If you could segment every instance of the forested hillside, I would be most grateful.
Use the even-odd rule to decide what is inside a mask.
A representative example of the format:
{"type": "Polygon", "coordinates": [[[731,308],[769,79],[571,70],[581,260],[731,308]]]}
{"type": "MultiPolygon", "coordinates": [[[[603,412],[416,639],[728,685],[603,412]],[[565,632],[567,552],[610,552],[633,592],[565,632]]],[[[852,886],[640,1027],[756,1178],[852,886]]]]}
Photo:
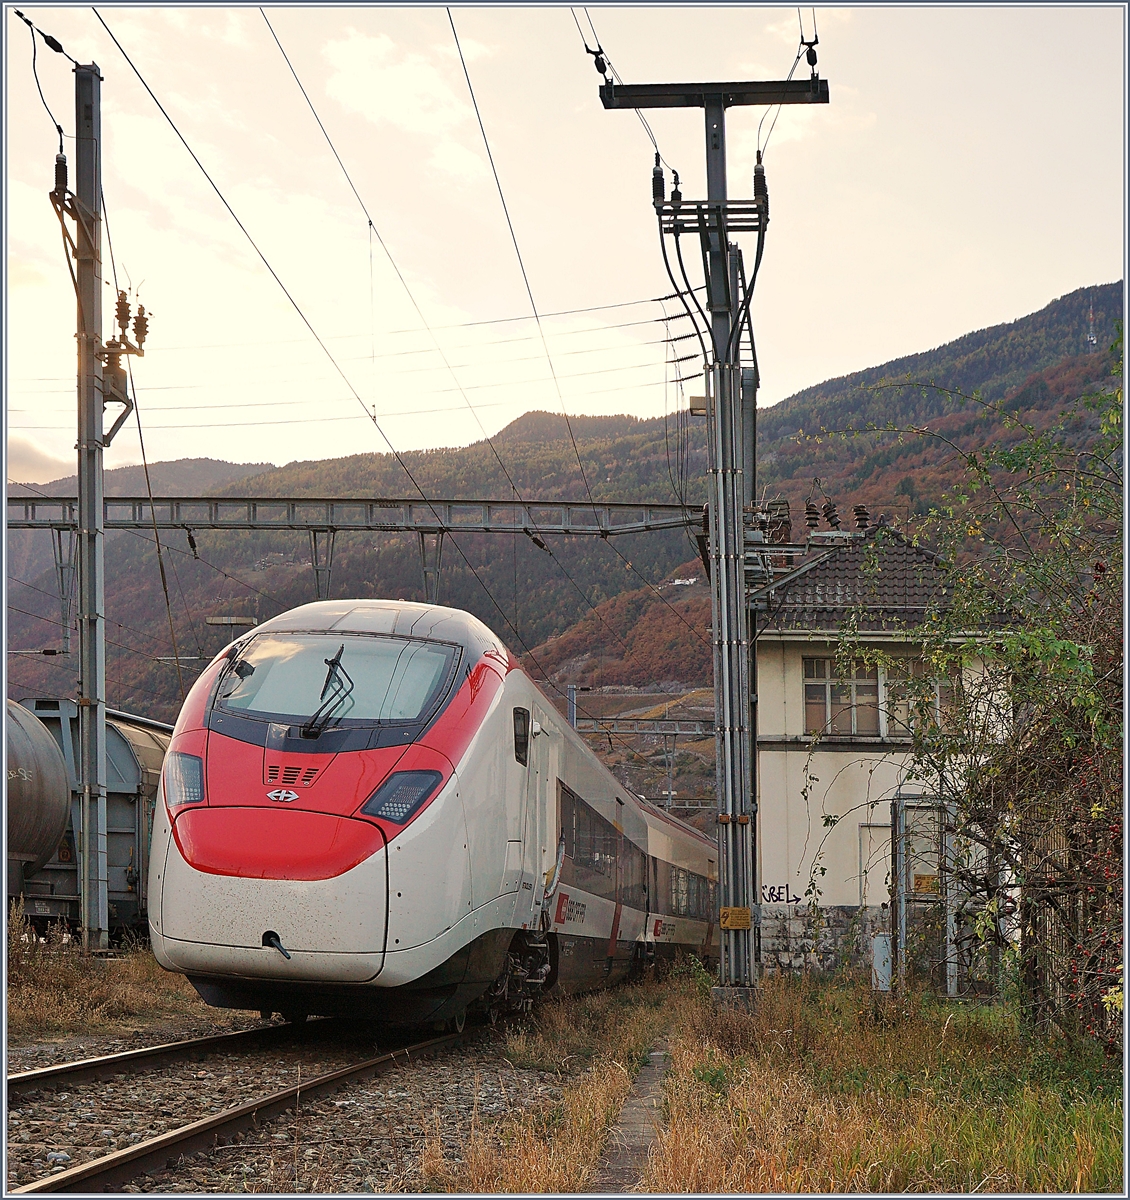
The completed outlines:
{"type": "MultiPolygon", "coordinates": [[[[1001,437],[999,404],[1038,427],[1087,390],[1109,383],[1109,347],[1121,316],[1121,284],[1080,290],[1019,321],[971,334],[944,347],[811,388],[759,414],[759,495],[791,500],[794,537],[802,537],[803,499],[831,495],[845,514],[859,502],[903,525],[942,496],[956,475],[953,447],[973,448],[1001,437]],[[963,403],[937,388],[979,393],[992,404],[963,403]],[[1087,352],[1088,310],[1093,303],[1098,346],[1087,352]],[[929,434],[867,432],[889,424],[903,430],[929,427],[929,434]],[[863,430],[844,439],[828,431],[863,430]]],[[[518,654],[560,637],[547,663],[556,674],[585,651],[571,645],[603,636],[607,644],[598,657],[617,682],[700,681],[703,662],[696,658],[698,641],[650,589],[684,566],[697,572],[697,549],[687,534],[667,532],[612,539],[547,538],[545,550],[523,535],[449,536],[444,552],[441,602],[468,609],[493,626],[518,654]],[[613,605],[598,621],[591,609],[623,595],[626,609],[613,605]],[[626,654],[624,629],[639,648],[626,654]],[[566,632],[587,616],[588,624],[573,636],[566,632]]],[[[516,491],[526,500],[598,500],[702,503],[705,496],[705,418],[639,420],[628,416],[572,417],[572,439],[562,416],[531,411],[486,443],[402,456],[423,492],[442,498],[508,498],[516,491]]],[[[301,533],[250,534],[195,532],[195,553],[185,530],[168,534],[166,561],[169,597],[186,682],[222,642],[204,617],[222,612],[269,616],[314,597],[308,537],[301,533]]],[[[171,653],[168,618],[150,534],[120,534],[107,538],[108,671],[112,704],[169,717],[180,696],[175,669],[161,660],[171,653]]],[[[156,493],[412,497],[419,493],[392,455],[359,454],[327,461],[291,463],[279,469],[197,460],[152,465],[151,476],[156,493]]],[[[341,534],[336,545],[332,595],[421,599],[423,578],[415,535],[341,534]]],[[[9,542],[10,645],[24,650],[60,645],[51,551],[46,534],[21,540],[18,530],[9,542]]],[[[74,669],[60,659],[10,657],[10,695],[71,692],[74,669]]],[[[676,589],[664,593],[697,629],[709,624],[709,607],[676,589]]],[[[145,492],[138,467],[107,473],[107,492],[145,492]]],[[[37,489],[59,495],[74,491],[71,479],[37,489]]]]}

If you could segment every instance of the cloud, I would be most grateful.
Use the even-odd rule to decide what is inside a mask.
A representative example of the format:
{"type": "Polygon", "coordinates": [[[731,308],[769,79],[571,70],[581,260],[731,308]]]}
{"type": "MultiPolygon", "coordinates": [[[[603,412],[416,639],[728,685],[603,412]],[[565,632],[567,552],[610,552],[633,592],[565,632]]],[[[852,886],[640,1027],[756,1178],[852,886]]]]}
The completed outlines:
{"type": "Polygon", "coordinates": [[[8,457],[7,476],[10,481],[22,483],[44,484],[75,473],[76,467],[75,461],[69,461],[55,456],[42,449],[32,440],[14,433],[9,437],[7,449],[8,457]]]}
{"type": "MultiPolygon", "coordinates": [[[[495,54],[495,47],[461,36],[460,41],[464,59],[469,63],[475,62],[495,54]]],[[[446,43],[433,46],[433,50],[440,55],[458,61],[458,51],[453,43],[446,43]]]]}
{"type": "Polygon", "coordinates": [[[327,94],[349,111],[359,113],[375,124],[386,123],[408,133],[442,136],[447,134],[473,117],[471,106],[456,93],[446,75],[424,54],[402,50],[386,33],[371,37],[350,29],[348,37],[327,43],[323,53],[334,69],[326,87],[327,94]]]}
{"type": "Polygon", "coordinates": [[[481,154],[477,154],[451,139],[444,139],[435,148],[428,161],[431,166],[460,178],[465,182],[480,178],[489,181],[490,175],[487,163],[481,154]]]}
{"type": "Polygon", "coordinates": [[[11,289],[42,286],[48,283],[48,279],[44,272],[27,259],[13,255],[9,257],[8,270],[8,284],[11,289]]]}

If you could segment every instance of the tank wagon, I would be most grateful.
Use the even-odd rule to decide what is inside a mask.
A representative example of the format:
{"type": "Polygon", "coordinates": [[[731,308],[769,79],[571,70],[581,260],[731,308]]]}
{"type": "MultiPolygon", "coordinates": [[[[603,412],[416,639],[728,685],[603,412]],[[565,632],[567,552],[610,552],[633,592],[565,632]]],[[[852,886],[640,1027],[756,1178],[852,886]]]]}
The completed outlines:
{"type": "Polygon", "coordinates": [[[529,1006],[540,993],[596,989],[622,980],[638,963],[687,951],[715,959],[717,849],[708,837],[635,797],[606,769],[488,627],[465,612],[439,606],[376,600],[342,600],[311,603],[274,618],[230,644],[199,677],[182,708],[166,758],[155,816],[149,885],[151,945],[162,966],[185,974],[208,1004],[284,1014],[366,1015],[393,1023],[462,1022],[469,1007],[497,1013],[529,1006]]]}
{"type": "MultiPolygon", "coordinates": [[[[8,768],[9,896],[23,895],[26,914],[40,925],[57,919],[77,925],[81,919],[77,852],[81,843],[80,789],[77,776],[78,740],[78,709],[74,700],[36,697],[8,703],[8,768]],[[26,730],[34,730],[34,753],[26,730]]],[[[109,920],[111,931],[145,928],[147,917],[147,869],[154,810],[164,756],[173,727],[130,714],[112,711],[107,714],[107,836],[109,920]]]]}

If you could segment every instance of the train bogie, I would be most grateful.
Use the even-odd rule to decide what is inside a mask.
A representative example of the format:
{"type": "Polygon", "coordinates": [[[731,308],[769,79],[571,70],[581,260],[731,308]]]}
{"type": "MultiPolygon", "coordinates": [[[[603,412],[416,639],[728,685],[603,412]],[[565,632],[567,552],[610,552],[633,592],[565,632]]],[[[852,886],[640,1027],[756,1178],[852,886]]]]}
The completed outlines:
{"type": "Polygon", "coordinates": [[[171,744],[154,831],[151,927],[161,965],[186,973],[208,1003],[286,1012],[351,1013],[402,1023],[457,1018],[476,1005],[492,1012],[527,1007],[539,993],[604,987],[625,977],[636,963],[678,948],[709,954],[716,853],[708,839],[632,797],[604,767],[486,627],[465,613],[439,607],[379,601],[337,601],[295,609],[237,641],[205,672],[188,698],[171,744]]]}

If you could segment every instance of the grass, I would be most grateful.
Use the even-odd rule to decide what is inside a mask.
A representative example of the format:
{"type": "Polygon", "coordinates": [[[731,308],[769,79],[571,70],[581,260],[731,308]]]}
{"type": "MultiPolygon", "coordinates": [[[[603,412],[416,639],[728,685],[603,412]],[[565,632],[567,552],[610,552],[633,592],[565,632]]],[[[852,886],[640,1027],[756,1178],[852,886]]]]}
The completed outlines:
{"type": "Polygon", "coordinates": [[[863,986],[780,977],[766,981],[754,1013],[718,1012],[704,993],[684,1009],[671,1037],[671,1068],[666,1085],[667,1124],[652,1149],[640,1190],[660,1192],[935,1192],[1001,1191],[1018,1192],[1122,1192],[1122,1103],[1120,1070],[1097,1050],[1031,1039],[1007,1009],[946,1004],[921,993],[902,998],[876,997],[863,986]]]}
{"type": "Polygon", "coordinates": [[[582,1191],[600,1159],[610,1127],[615,1123],[635,1075],[656,1040],[674,1021],[680,998],[694,1003],[687,985],[664,986],[647,982],[583,997],[552,1000],[539,1007],[530,1021],[507,1036],[506,1055],[513,1066],[553,1071],[562,1075],[563,1095],[560,1102],[544,1110],[524,1113],[487,1126],[474,1119],[459,1162],[445,1156],[441,1128],[428,1138],[420,1160],[424,1190],[472,1193],[533,1193],[582,1191]]]}
{"type": "Polygon", "coordinates": [[[207,1010],[185,977],[163,971],[146,947],[138,946],[113,959],[83,957],[76,942],[69,939],[60,926],[52,927],[46,938],[39,937],[19,904],[9,910],[7,946],[7,1010],[9,1039],[29,1039],[106,1031],[120,1032],[124,1023],[186,1017],[215,1019],[215,1010],[207,1010]]]}

